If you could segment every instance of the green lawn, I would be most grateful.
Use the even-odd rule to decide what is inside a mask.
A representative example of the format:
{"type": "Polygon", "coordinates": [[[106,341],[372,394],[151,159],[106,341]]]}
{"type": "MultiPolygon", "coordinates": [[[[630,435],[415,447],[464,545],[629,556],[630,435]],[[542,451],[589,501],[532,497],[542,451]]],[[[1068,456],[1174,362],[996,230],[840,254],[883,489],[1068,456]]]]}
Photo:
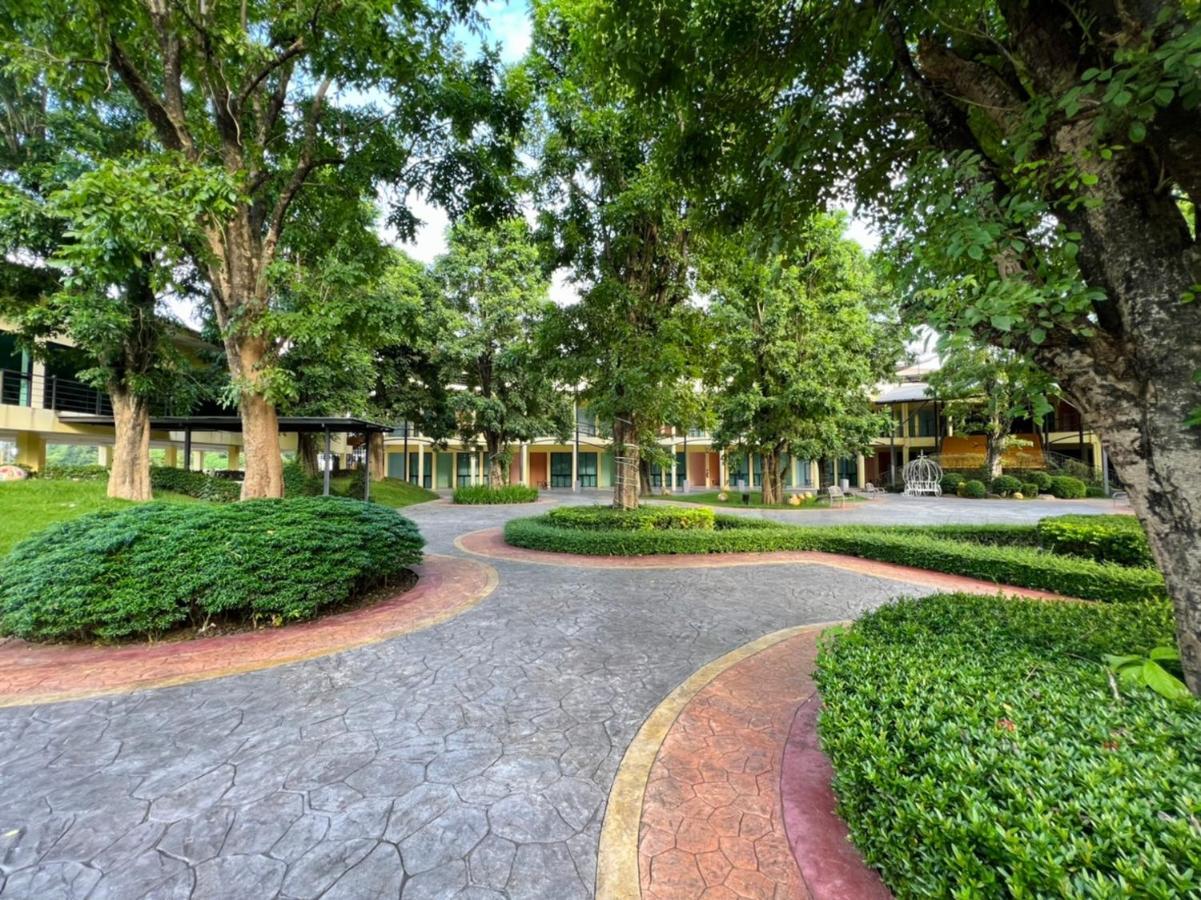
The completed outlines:
{"type": "MultiPolygon", "coordinates": [[[[7,553],[13,545],[33,533],[55,523],[89,513],[126,506],[130,502],[106,497],[106,484],[102,481],[77,481],[30,479],[24,481],[0,483],[0,557],[7,553]]],[[[201,501],[179,494],[159,493],[156,499],[172,502],[193,503],[201,501]]]]}
{"type": "MultiPolygon", "coordinates": [[[[370,492],[372,501],[395,508],[401,508],[439,498],[435,492],[399,479],[387,478],[381,481],[373,481],[370,492]]],[[[347,475],[331,479],[331,493],[345,496],[349,493],[352,477],[347,475]]]]}
{"type": "MultiPolygon", "coordinates": [[[[727,492],[727,499],[723,501],[718,499],[720,491],[712,491],[684,494],[676,493],[667,498],[656,495],[649,496],[645,499],[663,500],[675,502],[691,503],[717,507],[741,507],[786,509],[829,508],[829,500],[824,495],[803,499],[800,505],[792,506],[786,502],[782,504],[763,504],[761,491],[750,491],[750,504],[743,504],[741,492],[732,489],[727,492]]],[[[848,502],[860,502],[860,497],[848,496],[848,502]]]]}

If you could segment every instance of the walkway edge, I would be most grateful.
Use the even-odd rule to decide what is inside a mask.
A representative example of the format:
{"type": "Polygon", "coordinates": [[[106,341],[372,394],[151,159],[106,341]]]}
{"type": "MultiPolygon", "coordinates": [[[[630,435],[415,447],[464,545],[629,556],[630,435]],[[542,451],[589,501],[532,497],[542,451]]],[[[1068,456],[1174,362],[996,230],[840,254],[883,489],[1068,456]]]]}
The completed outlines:
{"type": "Polygon", "coordinates": [[[706,664],[673,690],[649,715],[627,748],[610,791],[602,826],[597,862],[596,900],[623,900],[640,897],[639,852],[639,831],[646,785],[651,769],[666,735],[682,710],[705,686],[730,667],[787,639],[806,632],[822,630],[845,622],[829,622],[787,628],[760,637],[706,664]]]}

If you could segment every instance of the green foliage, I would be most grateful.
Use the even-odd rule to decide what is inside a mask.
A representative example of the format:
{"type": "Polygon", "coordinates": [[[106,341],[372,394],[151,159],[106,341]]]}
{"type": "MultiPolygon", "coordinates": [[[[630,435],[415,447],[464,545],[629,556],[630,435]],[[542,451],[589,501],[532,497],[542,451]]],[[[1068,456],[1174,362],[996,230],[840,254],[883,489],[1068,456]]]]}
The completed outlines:
{"type": "Polygon", "coordinates": [[[1051,552],[1075,555],[1096,560],[1130,566],[1151,567],[1154,563],[1145,531],[1138,519],[1132,516],[1116,515],[1097,516],[1085,515],[1066,515],[1043,518],[1037,526],[1040,543],[1051,552]]]}
{"type": "Polygon", "coordinates": [[[107,467],[95,464],[87,465],[48,465],[38,476],[43,479],[48,480],[93,481],[107,480],[109,473],[107,467]]]}
{"type": "Polygon", "coordinates": [[[1049,473],[1038,470],[1034,470],[1025,474],[1029,481],[1035,484],[1039,493],[1045,493],[1049,491],[1052,481],[1052,477],[1049,473]]]}
{"type": "Polygon", "coordinates": [[[985,485],[981,480],[971,479],[960,483],[956,490],[957,495],[964,498],[981,499],[987,497],[987,490],[985,485]]]}
{"type": "Polygon", "coordinates": [[[869,614],[821,649],[816,677],[822,693],[821,741],[835,768],[834,789],[853,840],[897,896],[952,896],[966,891],[983,896],[1191,896],[1201,892],[1201,846],[1194,825],[1201,814],[1201,758],[1195,737],[1201,727],[1201,706],[1195,701],[1169,703],[1144,688],[1124,687],[1121,699],[1113,697],[1103,659],[1132,646],[1148,649],[1172,642],[1172,618],[1166,603],[1131,606],[1060,604],[960,595],[939,595],[890,605],[869,614]]]}
{"type": "Polygon", "coordinates": [[[943,494],[957,494],[959,485],[965,481],[965,477],[961,474],[957,472],[945,472],[942,477],[940,483],[941,489],[943,494]]]}
{"type": "Polygon", "coordinates": [[[1025,544],[1032,539],[1033,528],[1010,535],[998,530],[996,541],[965,540],[973,531],[947,532],[946,526],[928,533],[922,528],[798,527],[735,516],[716,516],[713,528],[655,528],[635,530],[607,526],[603,513],[585,513],[599,518],[598,527],[564,526],[560,517],[576,518],[567,507],[540,517],[512,520],[505,525],[505,539],[511,544],[532,549],[602,556],[634,556],[658,554],[796,551],[814,550],[845,554],[1088,599],[1117,602],[1140,602],[1165,597],[1163,577],[1153,569],[1124,567],[1071,556],[1060,556],[1025,544]]]}
{"type": "Polygon", "coordinates": [[[241,483],[235,480],[220,478],[200,472],[171,467],[160,467],[152,466],[150,470],[152,491],[166,491],[184,495],[203,500],[218,502],[231,502],[239,500],[241,493],[241,483]]]}
{"type": "Polygon", "coordinates": [[[1148,654],[1106,655],[1105,662],[1124,685],[1147,687],[1169,700],[1192,700],[1192,696],[1186,685],[1178,676],[1180,669],[1180,655],[1175,646],[1159,646],[1151,649],[1148,654]]]}
{"type": "MultiPolygon", "coordinates": [[[[385,478],[371,483],[370,502],[394,508],[401,508],[439,498],[437,493],[414,484],[393,478],[385,478]]],[[[364,479],[360,470],[349,475],[342,475],[331,479],[331,494],[338,496],[346,496],[361,500],[363,496],[364,479]]]]}
{"type": "Polygon", "coordinates": [[[421,560],[422,539],[414,524],[388,508],[335,498],[304,498],[214,505],[142,504],[113,512],[96,513],[50,527],[18,545],[6,559],[0,577],[0,631],[32,640],[117,640],[155,636],[190,623],[198,625],[212,619],[240,622],[284,622],[311,617],[327,607],[349,600],[421,560]]]}
{"type": "Polygon", "coordinates": [[[993,479],[990,486],[992,493],[1003,496],[1022,491],[1023,487],[1022,483],[1019,479],[1012,476],[1003,475],[993,479]]]}
{"type": "Polygon", "coordinates": [[[1028,499],[1037,497],[1040,491],[1038,483],[1031,481],[1022,483],[1020,490],[1024,497],[1028,499]]]}
{"type": "Polygon", "coordinates": [[[304,470],[303,466],[295,462],[291,462],[284,465],[282,471],[285,497],[316,496],[322,494],[323,482],[321,477],[308,475],[304,470]]]}
{"type": "Polygon", "coordinates": [[[497,504],[528,503],[536,501],[540,495],[537,489],[518,484],[510,484],[497,487],[483,485],[463,486],[456,489],[453,496],[453,502],[457,504],[479,504],[486,505],[497,504]]]}
{"type": "Polygon", "coordinates": [[[1058,475],[1051,478],[1048,492],[1058,499],[1080,499],[1086,497],[1086,485],[1080,479],[1066,475],[1058,475]]]}
{"type": "Polygon", "coordinates": [[[674,508],[662,506],[644,507],[634,510],[624,510],[601,506],[565,506],[554,509],[547,514],[546,519],[556,527],[590,531],[633,531],[642,532],[666,530],[694,530],[711,531],[715,526],[716,516],[710,508],[674,508]]]}

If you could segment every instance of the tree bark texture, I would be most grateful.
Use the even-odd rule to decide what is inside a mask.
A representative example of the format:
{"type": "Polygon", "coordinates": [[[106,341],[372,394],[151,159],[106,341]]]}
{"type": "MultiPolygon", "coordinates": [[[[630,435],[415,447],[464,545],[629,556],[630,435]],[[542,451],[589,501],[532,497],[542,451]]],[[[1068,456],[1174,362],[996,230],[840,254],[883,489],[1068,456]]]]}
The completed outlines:
{"type": "Polygon", "coordinates": [[[297,458],[305,474],[311,477],[317,477],[321,474],[318,462],[318,451],[317,444],[318,436],[313,433],[303,432],[297,434],[297,458]]]}
{"type": "Polygon", "coordinates": [[[373,481],[383,481],[387,476],[387,455],[385,443],[385,436],[381,434],[372,434],[370,440],[370,476],[373,481]]]}
{"type": "Polygon", "coordinates": [[[639,504],[639,489],[641,477],[639,450],[632,442],[634,438],[634,430],[631,425],[618,419],[614,425],[614,439],[613,443],[615,456],[614,507],[622,509],[637,509],[639,504]]]}
{"type": "Polygon", "coordinates": [[[150,408],[147,398],[137,396],[117,386],[109,385],[109,392],[113,409],[115,437],[112,467],[109,474],[106,496],[135,501],[147,501],[152,499],[150,476],[150,408]]]}
{"type": "Polygon", "coordinates": [[[779,452],[772,450],[767,450],[762,453],[763,462],[762,477],[762,502],[766,505],[776,505],[782,503],[783,483],[779,452]]]}

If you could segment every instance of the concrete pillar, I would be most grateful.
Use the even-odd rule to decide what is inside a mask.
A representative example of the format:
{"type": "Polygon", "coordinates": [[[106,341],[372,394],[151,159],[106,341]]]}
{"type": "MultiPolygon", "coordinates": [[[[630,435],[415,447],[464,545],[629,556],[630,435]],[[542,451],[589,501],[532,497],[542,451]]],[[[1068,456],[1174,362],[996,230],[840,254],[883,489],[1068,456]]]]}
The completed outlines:
{"type": "Polygon", "coordinates": [[[910,435],[909,408],[908,403],[901,403],[902,419],[902,437],[907,439],[910,435]]]}
{"type": "Polygon", "coordinates": [[[173,444],[164,449],[164,466],[172,468],[178,468],[178,450],[173,444]]]}
{"type": "Polygon", "coordinates": [[[31,375],[27,388],[28,394],[21,399],[27,400],[27,405],[32,408],[38,409],[46,407],[46,399],[49,395],[49,388],[46,377],[45,362],[35,358],[30,369],[31,375]]]}
{"type": "Polygon", "coordinates": [[[571,463],[571,483],[573,493],[579,489],[578,456],[578,443],[573,442],[572,446],[571,463]]]}
{"type": "Polygon", "coordinates": [[[203,471],[204,465],[204,450],[195,450],[192,454],[192,470],[198,472],[203,471]]]}
{"type": "Polygon", "coordinates": [[[862,489],[866,483],[866,461],[863,454],[858,454],[856,459],[857,465],[857,486],[862,489]]]}
{"type": "Polygon", "coordinates": [[[670,484],[672,492],[676,489],[678,472],[677,471],[677,465],[676,446],[674,443],[670,446],[671,458],[670,484]]]}
{"type": "Polygon", "coordinates": [[[810,477],[809,482],[812,489],[818,490],[820,486],[820,460],[809,460],[810,472],[810,477]]]}
{"type": "Polygon", "coordinates": [[[113,464],[114,449],[112,445],[100,445],[97,447],[98,453],[98,464],[106,468],[111,468],[113,464]]]}
{"type": "Polygon", "coordinates": [[[474,485],[478,484],[477,479],[477,453],[469,453],[469,484],[474,485]]]}
{"type": "Polygon", "coordinates": [[[240,468],[240,445],[227,445],[227,469],[231,471],[238,471],[240,468]]]}
{"type": "Polygon", "coordinates": [[[417,447],[417,472],[418,478],[416,483],[420,486],[424,486],[424,473],[425,469],[424,464],[424,444],[418,442],[417,447]]]}
{"type": "Polygon", "coordinates": [[[438,484],[437,470],[438,468],[438,455],[437,451],[431,448],[431,477],[430,485],[431,489],[436,489],[438,484]]]}
{"type": "Polygon", "coordinates": [[[726,460],[724,451],[719,451],[718,458],[718,486],[720,490],[724,490],[728,489],[726,460]]]}
{"type": "Polygon", "coordinates": [[[746,482],[748,491],[753,490],[754,484],[753,459],[752,454],[748,452],[746,455],[746,482]]]}
{"type": "Polygon", "coordinates": [[[17,451],[16,464],[34,471],[41,472],[45,469],[46,461],[46,449],[45,442],[39,434],[32,432],[17,432],[17,451]]]}
{"type": "Polygon", "coordinates": [[[527,487],[531,487],[530,468],[530,446],[528,442],[522,444],[521,451],[521,463],[522,483],[527,487]]]}

